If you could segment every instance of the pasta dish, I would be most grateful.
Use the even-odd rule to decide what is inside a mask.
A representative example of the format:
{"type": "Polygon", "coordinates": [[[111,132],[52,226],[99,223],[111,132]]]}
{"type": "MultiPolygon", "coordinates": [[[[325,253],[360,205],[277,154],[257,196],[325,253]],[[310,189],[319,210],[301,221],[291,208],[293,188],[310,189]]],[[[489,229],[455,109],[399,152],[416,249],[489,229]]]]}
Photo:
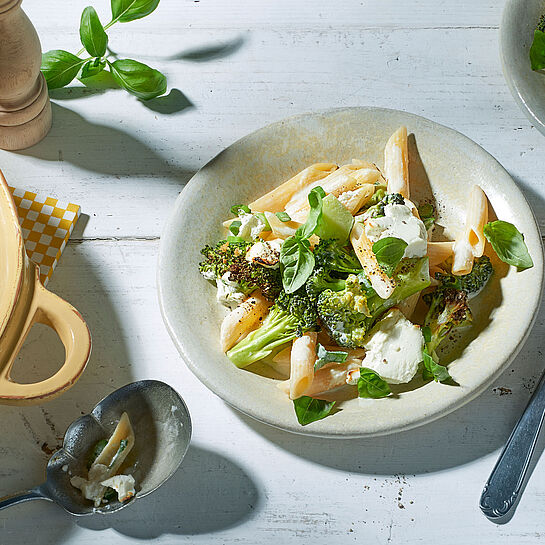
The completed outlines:
{"type": "Polygon", "coordinates": [[[225,220],[226,238],[203,249],[199,272],[216,287],[217,301],[228,309],[218,333],[221,348],[236,367],[250,369],[255,362],[266,363],[286,378],[277,385],[294,404],[295,416],[303,426],[336,412],[330,393],[340,388],[352,388],[360,398],[385,399],[393,394],[390,385],[410,383],[417,375],[428,381],[434,380],[447,385],[454,383],[442,355],[455,330],[472,326],[471,300],[485,288],[494,271],[489,255],[496,253],[499,259],[521,271],[534,266],[522,235],[514,225],[503,220],[488,221],[489,205],[485,192],[476,184],[469,193],[465,219],[453,241],[435,241],[436,213],[434,202],[411,202],[407,129],[401,126],[385,145],[383,167],[358,159],[340,166],[333,163],[314,163],[252,203],[231,206],[232,219],[225,220]],[[426,308],[421,317],[414,311],[417,306],[426,308]]]}

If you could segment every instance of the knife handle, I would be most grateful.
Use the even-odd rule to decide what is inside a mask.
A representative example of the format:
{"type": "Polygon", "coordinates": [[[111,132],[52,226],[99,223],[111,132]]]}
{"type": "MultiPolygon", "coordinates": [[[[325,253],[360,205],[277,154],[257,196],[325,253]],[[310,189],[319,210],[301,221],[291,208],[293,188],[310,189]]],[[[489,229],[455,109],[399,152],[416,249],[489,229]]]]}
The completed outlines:
{"type": "Polygon", "coordinates": [[[507,517],[513,509],[524,484],[525,478],[538,438],[543,423],[545,412],[545,373],[541,378],[537,387],[520,419],[513,430],[489,478],[484,487],[479,504],[480,508],[487,518],[494,522],[498,522],[507,517]]]}

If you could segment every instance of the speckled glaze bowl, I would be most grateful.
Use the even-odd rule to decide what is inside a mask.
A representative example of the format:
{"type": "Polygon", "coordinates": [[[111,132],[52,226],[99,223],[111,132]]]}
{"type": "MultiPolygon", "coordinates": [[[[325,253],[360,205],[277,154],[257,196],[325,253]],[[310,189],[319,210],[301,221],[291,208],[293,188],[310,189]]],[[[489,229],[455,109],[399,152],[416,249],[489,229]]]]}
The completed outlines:
{"type": "Polygon", "coordinates": [[[30,261],[26,253],[16,209],[3,174],[0,170],[0,404],[13,404],[17,405],[39,403],[56,397],[73,385],[82,373],[89,358],[91,347],[91,339],[89,331],[81,315],[69,304],[45,289],[39,279],[38,267],[30,261]],[[39,322],[48,325],[57,332],[65,348],[65,363],[53,376],[39,382],[23,384],[13,381],[10,374],[14,363],[28,333],[34,324],[39,322]]]}
{"type": "Polygon", "coordinates": [[[445,415],[473,399],[496,379],[511,362],[528,336],[540,303],[543,277],[543,255],[540,235],[531,210],[517,186],[499,163],[479,146],[460,133],[418,116],[399,111],[371,108],[347,108],[296,116],[258,130],[227,148],[197,173],[183,190],[166,225],[161,242],[158,271],[159,300],[168,330],[187,365],[205,385],[235,408],[263,422],[293,432],[320,436],[357,437],[385,434],[416,427],[445,415]],[[355,158],[370,160],[382,167],[384,146],[390,135],[402,124],[413,134],[409,139],[411,198],[417,201],[434,193],[439,214],[437,233],[452,238],[463,225],[469,188],[477,183],[485,190],[497,217],[515,223],[523,233],[535,264],[533,268],[520,273],[493,259],[496,272],[486,290],[473,301],[474,323],[447,357],[452,361],[449,370],[460,386],[449,386],[436,383],[396,389],[398,396],[379,400],[350,400],[342,404],[342,411],[301,428],[295,417],[292,403],[275,386],[276,380],[235,367],[221,351],[219,345],[219,329],[223,312],[215,302],[215,290],[199,273],[200,250],[206,243],[214,243],[223,236],[221,222],[228,216],[230,205],[250,202],[310,164],[325,161],[341,164],[355,158]]]}
{"type": "Polygon", "coordinates": [[[504,75],[513,96],[518,104],[530,120],[541,133],[545,135],[545,73],[532,71],[529,56],[529,52],[535,30],[540,18],[545,12],[545,0],[508,0],[504,8],[500,29],[500,51],[504,75]]]}

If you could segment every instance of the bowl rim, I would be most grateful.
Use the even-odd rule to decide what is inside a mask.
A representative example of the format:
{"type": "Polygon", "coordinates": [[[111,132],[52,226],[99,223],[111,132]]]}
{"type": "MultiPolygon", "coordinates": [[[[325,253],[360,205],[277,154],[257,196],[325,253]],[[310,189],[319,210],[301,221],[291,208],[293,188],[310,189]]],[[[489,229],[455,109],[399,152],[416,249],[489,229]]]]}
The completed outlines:
{"type": "Polygon", "coordinates": [[[4,247],[7,258],[6,262],[7,272],[6,283],[7,289],[4,293],[0,294],[0,341],[14,311],[19,295],[23,278],[22,274],[25,256],[21,227],[20,228],[16,207],[6,180],[0,169],[0,213],[3,217],[3,221],[0,221],[0,245],[4,247]]]}
{"type": "Polygon", "coordinates": [[[543,268],[536,267],[538,278],[535,284],[537,294],[527,320],[525,329],[509,354],[504,357],[502,363],[487,378],[464,394],[455,398],[448,404],[431,414],[426,414],[408,423],[373,432],[320,429],[320,421],[313,424],[311,428],[298,425],[294,418],[293,423],[280,422],[265,411],[256,409],[255,405],[243,405],[238,396],[214,388],[206,373],[195,363],[185,349],[183,339],[179,339],[173,322],[168,312],[163,277],[164,264],[168,259],[169,250],[166,241],[187,195],[191,193],[198,184],[201,172],[215,165],[225,151],[242,144],[248,139],[253,139],[277,126],[316,116],[325,117],[352,111],[383,113],[387,115],[401,114],[450,134],[451,137],[464,143],[469,150],[484,158],[504,175],[504,180],[519,195],[529,214],[529,220],[538,236],[540,256],[538,263],[543,261],[544,256],[543,243],[535,216],[524,195],[505,168],[486,150],[468,137],[456,130],[419,115],[400,110],[370,106],[358,106],[316,110],[302,113],[287,117],[266,125],[246,135],[227,146],[196,172],[180,193],[164,226],[160,242],[156,274],[159,306],[168,332],[182,358],[190,370],[206,387],[236,410],[256,420],[273,427],[297,434],[333,438],[356,438],[386,435],[409,430],[434,421],[464,406],[485,391],[505,370],[521,350],[529,336],[536,318],[543,294],[544,284],[543,268]]]}
{"type": "MultiPolygon", "coordinates": [[[[529,97],[526,89],[521,83],[520,78],[514,77],[512,70],[508,68],[508,60],[511,56],[511,52],[507,45],[507,28],[512,27],[513,12],[528,7],[526,1],[514,0],[508,0],[503,9],[500,25],[499,34],[499,50],[503,74],[511,94],[519,107],[538,131],[545,135],[545,117],[540,118],[529,103],[529,97]]],[[[545,2],[542,7],[545,11],[545,2]]],[[[530,68],[528,64],[528,69],[532,72],[530,68]]],[[[541,75],[545,79],[545,74],[541,75]]]]}

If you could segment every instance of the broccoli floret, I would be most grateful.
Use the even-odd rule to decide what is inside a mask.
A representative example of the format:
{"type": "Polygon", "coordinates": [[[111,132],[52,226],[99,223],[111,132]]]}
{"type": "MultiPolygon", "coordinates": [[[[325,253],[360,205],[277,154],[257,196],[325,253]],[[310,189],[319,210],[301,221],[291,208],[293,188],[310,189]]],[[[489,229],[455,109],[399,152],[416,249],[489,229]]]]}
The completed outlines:
{"type": "Polygon", "coordinates": [[[343,246],[335,239],[320,240],[318,245],[314,248],[315,266],[318,268],[323,268],[329,271],[333,271],[337,273],[354,274],[358,274],[362,271],[362,267],[354,251],[343,246]]]}
{"type": "Polygon", "coordinates": [[[435,224],[435,206],[431,203],[423,203],[418,207],[418,211],[420,218],[424,224],[427,231],[435,224]]]}
{"type": "Polygon", "coordinates": [[[205,258],[199,265],[200,272],[207,278],[212,279],[221,278],[225,273],[229,273],[229,281],[238,283],[242,292],[247,294],[259,288],[267,299],[274,300],[283,288],[279,269],[265,267],[254,261],[250,262],[245,257],[246,253],[253,243],[244,241],[230,241],[222,240],[215,246],[205,246],[201,252],[205,258]]]}
{"type": "Polygon", "coordinates": [[[374,324],[388,309],[427,287],[430,283],[427,257],[418,259],[408,259],[394,276],[397,285],[389,299],[383,299],[378,296],[363,273],[356,276],[351,274],[346,280],[345,289],[337,292],[330,289],[324,291],[319,295],[317,305],[319,317],[331,336],[339,345],[354,348],[363,346],[365,336],[374,324]]]}
{"type": "Polygon", "coordinates": [[[493,272],[493,268],[488,256],[483,256],[476,259],[471,272],[465,275],[455,275],[448,273],[436,273],[435,278],[440,282],[442,287],[448,287],[464,291],[470,296],[475,296],[482,290],[490,278],[493,272]]]}
{"type": "Polygon", "coordinates": [[[545,32],[545,14],[543,15],[542,15],[538,24],[537,29],[543,32],[545,32]]]}
{"type": "Polygon", "coordinates": [[[282,291],[261,326],[247,335],[244,339],[227,352],[227,355],[237,367],[243,368],[270,355],[275,349],[308,331],[319,331],[318,318],[316,308],[303,287],[292,294],[288,294],[282,291]]]}
{"type": "Polygon", "coordinates": [[[316,301],[320,293],[328,289],[335,291],[339,291],[345,289],[346,283],[346,279],[332,277],[330,272],[321,267],[315,269],[308,279],[305,284],[305,288],[308,295],[311,300],[316,301]]]}
{"type": "Polygon", "coordinates": [[[472,316],[467,299],[467,293],[463,290],[456,289],[451,287],[439,286],[432,292],[424,295],[423,299],[430,306],[424,321],[424,325],[430,329],[430,338],[427,342],[428,351],[435,361],[438,361],[436,351],[441,342],[455,329],[471,324],[472,320],[472,316]]]}
{"type": "Polygon", "coordinates": [[[374,193],[366,204],[365,203],[364,209],[367,209],[379,203],[386,195],[387,188],[383,185],[378,185],[375,189],[374,193]]]}
{"type": "Polygon", "coordinates": [[[397,204],[404,205],[405,203],[404,197],[398,193],[391,193],[386,195],[375,205],[369,208],[366,213],[366,217],[370,217],[372,218],[379,217],[383,217],[385,214],[384,209],[386,205],[391,204],[397,204]]]}

